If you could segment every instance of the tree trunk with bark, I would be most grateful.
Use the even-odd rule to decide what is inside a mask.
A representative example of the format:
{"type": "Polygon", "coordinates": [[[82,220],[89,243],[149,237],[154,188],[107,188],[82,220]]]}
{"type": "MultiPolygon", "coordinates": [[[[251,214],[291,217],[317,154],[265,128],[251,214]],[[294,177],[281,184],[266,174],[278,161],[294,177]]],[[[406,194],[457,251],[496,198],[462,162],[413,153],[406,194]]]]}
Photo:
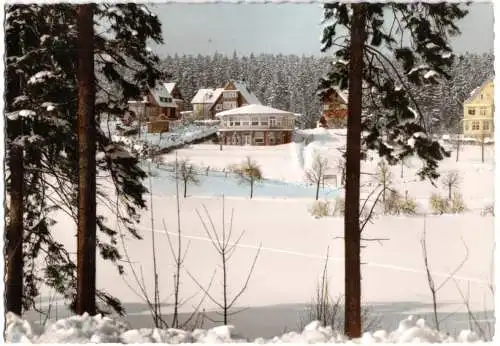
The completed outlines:
{"type": "Polygon", "coordinates": [[[78,140],[79,156],[78,227],[77,256],[77,284],[76,313],[81,315],[85,312],[95,316],[96,310],[95,294],[96,290],[96,164],[95,158],[96,150],[96,137],[94,107],[95,101],[94,61],[93,50],[94,42],[93,19],[93,4],[78,5],[77,12],[77,28],[78,32],[77,43],[78,64],[77,75],[78,99],[78,140]]]}
{"type": "MultiPolygon", "coordinates": [[[[23,215],[24,211],[23,202],[24,178],[23,155],[23,147],[11,143],[10,154],[10,169],[11,184],[9,192],[10,196],[9,223],[6,228],[6,265],[5,298],[6,310],[21,316],[22,312],[23,278],[23,215]]],[[[20,119],[15,126],[20,130],[20,119]]]]}
{"type": "Polygon", "coordinates": [[[361,124],[362,96],[363,60],[363,49],[365,34],[365,24],[364,5],[360,3],[352,3],[353,11],[351,33],[349,71],[349,96],[347,130],[346,173],[346,187],[344,227],[345,236],[345,334],[352,339],[361,337],[362,328],[361,323],[361,279],[360,256],[360,226],[359,222],[360,196],[361,124]]]}

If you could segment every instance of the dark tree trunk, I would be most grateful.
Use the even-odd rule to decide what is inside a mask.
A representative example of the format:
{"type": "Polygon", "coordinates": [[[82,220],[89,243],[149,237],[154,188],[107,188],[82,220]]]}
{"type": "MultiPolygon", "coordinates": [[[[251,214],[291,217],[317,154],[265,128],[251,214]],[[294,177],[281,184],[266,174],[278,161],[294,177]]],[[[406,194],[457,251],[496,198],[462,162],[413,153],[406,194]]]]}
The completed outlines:
{"type": "Polygon", "coordinates": [[[349,96],[347,130],[346,177],[345,218],[344,216],[345,230],[345,332],[349,338],[361,338],[361,283],[360,250],[359,200],[360,196],[360,163],[361,157],[360,146],[361,124],[362,96],[363,56],[363,49],[365,34],[365,26],[364,5],[360,3],[352,3],[353,8],[349,69],[349,96]]]}
{"type": "MultiPolygon", "coordinates": [[[[22,147],[15,145],[11,142],[8,154],[9,160],[7,161],[10,174],[11,184],[8,192],[10,196],[10,201],[8,214],[10,223],[6,224],[5,245],[4,249],[6,258],[5,289],[5,311],[10,311],[20,316],[22,312],[23,280],[23,241],[24,225],[23,221],[24,207],[23,203],[24,185],[24,168],[23,164],[24,156],[22,147]]],[[[9,71],[11,74],[7,80],[11,82],[6,87],[5,94],[6,110],[10,112],[14,99],[21,94],[23,80],[21,76],[13,71],[9,71]]],[[[22,123],[21,119],[7,123],[10,127],[8,130],[9,139],[12,141],[22,134],[22,123]]],[[[14,55],[23,55],[23,49],[21,42],[17,42],[6,48],[14,55]]]]}
{"type": "Polygon", "coordinates": [[[78,230],[77,253],[77,284],[76,313],[81,315],[85,312],[95,316],[96,310],[95,298],[96,284],[96,164],[95,158],[96,150],[96,135],[94,113],[95,93],[93,45],[94,40],[93,23],[93,5],[79,5],[77,9],[77,28],[78,32],[77,45],[78,63],[77,76],[78,98],[78,143],[79,153],[78,230]]]}
{"type": "Polygon", "coordinates": [[[253,181],[250,181],[250,199],[254,198],[253,197],[253,181]]]}
{"type": "MultiPolygon", "coordinates": [[[[21,146],[13,145],[10,149],[10,171],[11,183],[10,194],[9,223],[6,230],[6,248],[7,262],[5,287],[6,291],[5,296],[6,311],[10,311],[20,316],[22,312],[23,278],[23,195],[24,174],[23,159],[23,149],[21,146]]],[[[17,127],[20,127],[20,121],[18,121],[17,127]]]]}
{"type": "Polygon", "coordinates": [[[187,196],[187,180],[184,180],[184,198],[188,197],[187,196]]]}
{"type": "Polygon", "coordinates": [[[315,199],[318,200],[319,198],[320,181],[319,179],[318,179],[316,186],[316,192],[315,199]]]}

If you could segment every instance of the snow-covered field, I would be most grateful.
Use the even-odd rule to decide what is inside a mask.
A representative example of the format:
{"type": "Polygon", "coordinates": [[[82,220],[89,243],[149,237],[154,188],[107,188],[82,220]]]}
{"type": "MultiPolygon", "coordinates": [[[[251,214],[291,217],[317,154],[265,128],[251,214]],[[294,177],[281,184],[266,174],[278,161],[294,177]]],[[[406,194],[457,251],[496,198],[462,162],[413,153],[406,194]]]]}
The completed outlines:
{"type": "MultiPolygon", "coordinates": [[[[397,330],[399,321],[411,314],[417,317],[411,322],[403,322],[403,330],[394,334],[382,333],[366,335],[366,341],[399,341],[441,341],[446,340],[418,327],[411,329],[405,325],[414,325],[419,317],[425,317],[427,324],[433,326],[431,317],[432,303],[420,243],[425,223],[430,268],[436,284],[440,288],[437,294],[438,309],[442,329],[459,338],[460,330],[470,329],[465,300],[483,325],[493,325],[493,266],[494,233],[493,216],[481,216],[481,209],[494,202],[493,187],[494,168],[493,147],[486,147],[485,163],[481,162],[480,146],[463,145],[458,163],[454,155],[440,164],[442,174],[455,170],[460,171],[460,186],[468,211],[461,215],[393,216],[378,215],[366,228],[363,237],[385,239],[380,242],[366,242],[362,252],[362,296],[364,304],[379,322],[375,329],[397,330]],[[456,271],[454,270],[467,254],[467,261],[456,271]],[[415,336],[406,339],[402,334],[415,336]]],[[[343,294],[343,240],[343,221],[341,217],[313,218],[307,210],[314,198],[274,198],[258,193],[252,200],[240,195],[225,197],[226,219],[229,224],[229,210],[234,209],[233,236],[245,232],[231,260],[228,274],[230,295],[235,294],[243,284],[255,252],[263,246],[247,289],[234,308],[249,307],[230,320],[238,332],[252,339],[283,334],[283,330],[299,330],[299,322],[313,296],[323,268],[326,252],[329,247],[329,287],[333,298],[343,294]]],[[[157,193],[153,188],[154,223],[152,232],[149,212],[145,212],[141,225],[142,241],[125,241],[130,263],[125,276],[119,276],[111,265],[98,262],[97,285],[120,299],[128,310],[127,319],[133,328],[152,327],[148,309],[137,291],[138,284],[134,279],[130,269],[141,272],[149,296],[153,294],[154,273],[152,269],[151,238],[155,235],[159,266],[160,296],[165,305],[162,309],[165,314],[172,314],[172,280],[174,266],[166,235],[168,231],[176,242],[177,223],[176,200],[170,189],[157,193]]],[[[340,174],[336,166],[346,136],[340,131],[318,130],[308,131],[317,139],[308,145],[296,143],[273,147],[224,147],[221,152],[218,145],[193,145],[177,150],[178,158],[186,158],[198,166],[221,169],[242,162],[248,155],[259,164],[265,178],[298,184],[304,183],[303,172],[310,166],[313,153],[318,152],[327,157],[330,164],[329,174],[340,174]]],[[[200,289],[186,271],[206,286],[215,272],[216,278],[209,292],[220,299],[220,260],[204,230],[196,212],[205,206],[211,215],[218,230],[222,228],[221,198],[208,195],[192,188],[189,198],[179,200],[183,246],[189,245],[182,276],[181,295],[185,298],[194,297],[180,309],[184,313],[191,311],[201,297],[200,289]]],[[[438,180],[436,188],[426,181],[420,181],[415,173],[419,166],[418,160],[408,160],[401,176],[401,166],[393,166],[394,187],[402,193],[406,192],[417,200],[421,212],[428,211],[428,200],[432,192],[447,193],[438,180]]],[[[66,231],[72,227],[68,218],[61,215],[55,236],[67,243],[71,252],[76,246],[74,235],[66,231]]],[[[314,340],[325,342],[337,338],[331,331],[321,333],[316,330],[314,340]]],[[[373,173],[378,163],[377,158],[362,164],[362,173],[373,173]]],[[[281,338],[292,342],[309,341],[304,333],[281,338]]],[[[370,191],[371,175],[362,174],[364,196],[370,191]]],[[[176,332],[157,332],[151,338],[165,341],[176,332]]],[[[129,332],[132,340],[149,340],[145,332],[129,332]]],[[[215,305],[207,298],[202,306],[208,312],[215,309],[215,305]]],[[[167,162],[175,161],[175,153],[168,153],[162,158],[167,162]]],[[[39,316],[33,313],[29,318],[35,325],[39,316]]]]}

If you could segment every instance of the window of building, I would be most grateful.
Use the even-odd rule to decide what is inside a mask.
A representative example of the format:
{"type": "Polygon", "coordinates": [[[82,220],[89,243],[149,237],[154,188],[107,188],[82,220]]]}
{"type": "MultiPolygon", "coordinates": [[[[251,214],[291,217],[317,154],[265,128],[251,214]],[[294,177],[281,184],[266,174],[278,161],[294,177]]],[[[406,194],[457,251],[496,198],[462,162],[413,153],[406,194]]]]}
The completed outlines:
{"type": "Polygon", "coordinates": [[[483,130],[489,130],[489,121],[483,121],[483,130]]]}
{"type": "Polygon", "coordinates": [[[468,114],[471,115],[475,115],[475,109],[473,108],[469,108],[468,110],[468,114]]]}
{"type": "Polygon", "coordinates": [[[230,117],[229,120],[229,126],[232,126],[230,127],[234,126],[234,118],[230,117]]]}
{"type": "Polygon", "coordinates": [[[237,96],[236,92],[232,91],[225,91],[223,94],[224,98],[231,99],[233,99],[237,97],[237,96]]]}
{"type": "Polygon", "coordinates": [[[269,121],[270,126],[276,126],[276,119],[275,117],[271,117],[270,116],[269,121]]]}
{"type": "Polygon", "coordinates": [[[232,109],[237,107],[237,105],[235,101],[224,101],[223,104],[223,109],[228,110],[228,109],[232,109]]]}
{"type": "Polygon", "coordinates": [[[324,104],[323,109],[327,111],[328,110],[330,109],[330,105],[328,104],[324,104]]]}
{"type": "Polygon", "coordinates": [[[220,103],[216,105],[215,109],[218,110],[222,110],[222,103],[221,105],[220,103]]]}
{"type": "Polygon", "coordinates": [[[259,121],[258,117],[252,117],[251,120],[251,125],[253,126],[257,126],[259,125],[259,121]]]}
{"type": "Polygon", "coordinates": [[[471,127],[473,131],[476,131],[480,129],[479,121],[473,121],[472,123],[472,127],[471,127]]]}
{"type": "Polygon", "coordinates": [[[464,122],[464,130],[467,131],[469,130],[469,122],[464,122]]]}
{"type": "Polygon", "coordinates": [[[234,126],[240,126],[241,125],[240,121],[234,121],[234,126]]]}
{"type": "Polygon", "coordinates": [[[481,107],[480,110],[480,115],[486,115],[486,107],[481,107]]]}

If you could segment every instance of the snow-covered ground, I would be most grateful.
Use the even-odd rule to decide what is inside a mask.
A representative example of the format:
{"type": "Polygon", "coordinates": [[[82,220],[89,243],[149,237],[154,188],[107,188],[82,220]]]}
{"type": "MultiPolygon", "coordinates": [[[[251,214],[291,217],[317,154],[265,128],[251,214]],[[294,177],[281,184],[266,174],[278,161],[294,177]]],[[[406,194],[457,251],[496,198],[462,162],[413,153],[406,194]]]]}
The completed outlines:
{"type": "MultiPolygon", "coordinates": [[[[437,287],[441,286],[437,294],[438,309],[442,329],[457,337],[461,330],[470,328],[464,299],[483,325],[492,325],[493,297],[490,287],[493,282],[493,267],[494,229],[492,216],[481,216],[481,210],[494,201],[492,185],[494,173],[493,147],[486,147],[485,163],[481,163],[481,147],[464,145],[457,163],[454,155],[440,164],[441,173],[457,170],[461,175],[460,188],[469,211],[461,215],[395,216],[378,215],[362,234],[367,238],[381,238],[381,242],[366,242],[362,252],[362,297],[365,306],[369,307],[373,317],[381,318],[376,329],[394,330],[407,315],[424,316],[431,326],[432,302],[422,256],[421,239],[425,223],[430,268],[437,287]],[[465,256],[466,262],[455,272],[456,268],[465,256]]],[[[313,296],[323,268],[326,252],[329,247],[329,287],[333,298],[343,294],[343,234],[343,219],[339,217],[313,218],[308,210],[314,198],[269,198],[269,194],[257,194],[253,200],[237,194],[225,198],[226,220],[229,224],[229,210],[234,209],[233,237],[245,232],[231,260],[228,274],[230,295],[237,293],[244,281],[252,259],[261,244],[262,248],[247,290],[234,308],[250,307],[230,320],[242,334],[250,338],[265,337],[282,334],[283,330],[297,330],[300,319],[313,296]]],[[[120,276],[110,264],[98,263],[97,285],[120,299],[128,310],[127,320],[136,328],[152,326],[148,309],[137,291],[138,283],[134,280],[131,269],[141,273],[149,296],[153,294],[154,273],[152,269],[151,238],[155,235],[158,254],[160,290],[164,314],[171,314],[172,276],[174,265],[169,249],[166,232],[176,241],[177,223],[176,200],[170,188],[160,192],[154,189],[153,232],[149,212],[145,212],[140,227],[143,241],[125,241],[128,255],[125,276],[120,276]]],[[[342,155],[339,149],[345,144],[345,135],[340,131],[319,130],[307,131],[316,139],[309,144],[294,143],[273,147],[237,147],[225,146],[221,152],[218,145],[193,145],[177,150],[178,158],[186,158],[198,166],[222,170],[229,165],[241,163],[248,155],[259,164],[266,179],[293,183],[295,187],[304,182],[304,169],[308,168],[315,153],[324,154],[330,164],[329,174],[340,174],[335,166],[342,155]]],[[[220,259],[205,232],[196,212],[207,208],[218,231],[222,228],[221,198],[199,193],[190,185],[190,197],[179,200],[183,246],[189,246],[184,265],[186,271],[182,275],[181,295],[185,298],[195,296],[180,309],[185,313],[191,311],[201,297],[198,285],[187,275],[187,271],[201,283],[207,285],[215,271],[216,279],[210,291],[216,299],[220,299],[220,259]]],[[[434,186],[426,181],[420,181],[415,173],[419,166],[418,160],[408,160],[401,176],[401,166],[393,166],[394,187],[404,194],[405,190],[419,202],[421,211],[425,212],[432,192],[447,193],[440,182],[434,186]]],[[[68,218],[61,215],[54,236],[66,243],[70,252],[75,250],[75,237],[67,230],[74,228],[68,218]]],[[[362,164],[363,173],[374,173],[379,160],[375,158],[362,164]]],[[[363,194],[370,192],[368,184],[373,178],[368,174],[362,174],[363,194]]],[[[215,309],[215,305],[207,298],[202,306],[207,312],[215,309]]],[[[412,329],[421,340],[443,340],[424,337],[418,329],[412,329]]],[[[175,161],[175,153],[170,153],[163,156],[165,162],[175,161]]],[[[381,340],[401,340],[379,332],[381,340]]],[[[33,314],[28,317],[35,324],[39,315],[33,314]]],[[[372,333],[366,340],[377,337],[372,333]]]]}
{"type": "MultiPolygon", "coordinates": [[[[290,332],[268,339],[263,338],[249,339],[238,333],[233,325],[215,327],[209,330],[197,329],[191,332],[177,329],[154,329],[148,328],[130,329],[124,324],[110,318],[98,316],[91,317],[87,315],[75,316],[48,324],[43,330],[35,331],[29,323],[9,313],[6,317],[6,342],[13,343],[122,343],[130,344],[143,343],[163,343],[168,344],[191,343],[208,343],[212,344],[227,343],[252,344],[285,343],[297,343],[301,344],[322,343],[345,343],[347,339],[342,333],[334,330],[330,327],[322,327],[318,321],[312,321],[300,332],[290,332]]],[[[368,343],[391,342],[403,343],[412,342],[446,343],[453,342],[459,342],[463,343],[476,342],[480,340],[477,334],[469,330],[464,330],[455,338],[438,331],[429,327],[423,319],[417,319],[411,316],[400,322],[398,328],[389,333],[383,330],[364,333],[363,337],[355,342],[368,343]]]]}

